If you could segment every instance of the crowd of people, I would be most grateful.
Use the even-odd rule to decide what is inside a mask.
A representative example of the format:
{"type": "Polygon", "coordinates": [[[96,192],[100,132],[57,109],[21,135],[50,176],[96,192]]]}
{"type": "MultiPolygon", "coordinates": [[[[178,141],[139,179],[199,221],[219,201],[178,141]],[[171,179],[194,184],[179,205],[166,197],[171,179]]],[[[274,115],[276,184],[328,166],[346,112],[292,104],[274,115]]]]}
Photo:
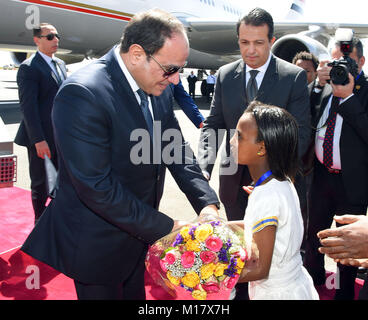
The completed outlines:
{"type": "MultiPolygon", "coordinates": [[[[191,72],[187,78],[189,93],[185,91],[179,76],[189,54],[189,42],[183,24],[169,13],[155,9],[135,15],[124,30],[121,41],[104,56],[67,77],[65,62],[55,57],[61,37],[53,25],[45,23],[34,29],[34,41],[38,48],[37,53],[22,63],[17,74],[20,106],[24,116],[14,142],[27,147],[35,226],[22,247],[23,251],[74,279],[78,299],[145,299],[144,280],[144,261],[149,245],[188,222],[171,218],[159,209],[167,167],[199,217],[210,214],[217,217],[220,204],[224,206],[228,223],[254,225],[253,237],[259,251],[258,267],[249,273],[242,273],[231,298],[236,300],[257,299],[319,299],[318,293],[325,285],[324,254],[338,262],[340,281],[334,298],[338,300],[354,300],[354,286],[358,268],[368,267],[368,220],[366,216],[368,201],[368,83],[362,68],[365,61],[361,40],[353,37],[350,57],[356,62],[358,72],[355,78],[350,74],[348,84],[335,84],[330,78],[331,65],[307,52],[298,52],[291,64],[273,55],[270,50],[275,40],[273,18],[267,11],[256,7],[239,20],[236,29],[241,58],[209,73],[206,80],[206,100],[211,103],[208,117],[204,118],[195,102],[196,82],[203,81],[202,74],[191,72]],[[174,99],[197,128],[201,129],[197,157],[188,158],[188,148],[174,114],[173,105],[174,99]],[[46,208],[49,192],[44,161],[47,155],[58,171],[56,195],[46,208]],[[226,141],[221,154],[219,176],[219,197],[209,184],[224,132],[226,141]],[[130,158],[136,145],[132,138],[138,131],[141,135],[142,152],[156,150],[142,161],[137,163],[130,158]],[[173,141],[158,140],[157,123],[161,131],[170,130],[178,134],[173,141]],[[165,150],[172,143],[176,161],[166,161],[165,150]],[[338,227],[330,228],[334,219],[338,227]]],[[[331,60],[342,58],[339,42],[331,51],[331,60]]],[[[358,298],[368,300],[368,280],[358,298]]]]}

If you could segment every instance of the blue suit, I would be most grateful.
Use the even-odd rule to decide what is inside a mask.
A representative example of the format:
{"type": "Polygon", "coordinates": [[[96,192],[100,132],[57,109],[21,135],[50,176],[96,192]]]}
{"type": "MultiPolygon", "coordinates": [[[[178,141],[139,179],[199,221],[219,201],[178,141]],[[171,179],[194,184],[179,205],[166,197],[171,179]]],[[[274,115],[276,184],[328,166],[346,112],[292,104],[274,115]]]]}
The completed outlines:
{"type": "Polygon", "coordinates": [[[195,104],[193,100],[190,96],[185,90],[181,82],[180,80],[177,85],[171,84],[170,85],[171,88],[173,93],[174,98],[178,104],[187,116],[198,129],[199,125],[204,121],[204,117],[203,116],[198,109],[197,105],[195,104]]]}
{"type": "MultiPolygon", "coordinates": [[[[218,198],[207,182],[195,160],[188,163],[186,158],[178,164],[134,164],[131,159],[132,148],[138,143],[131,138],[132,131],[148,128],[137,100],[117,61],[113,49],[108,54],[74,73],[62,86],[56,97],[52,116],[57,149],[60,155],[59,168],[59,188],[54,199],[48,207],[22,247],[23,251],[82,283],[104,285],[127,283],[135,275],[135,289],[144,292],[144,260],[148,245],[169,233],[173,226],[173,220],[158,210],[163,184],[161,172],[166,165],[198,214],[204,206],[218,203],[218,198]]],[[[181,130],[174,115],[170,98],[170,89],[166,89],[160,97],[151,97],[155,121],[161,121],[162,132],[168,129],[181,130]]],[[[180,148],[184,158],[186,145],[182,137],[180,148]]],[[[163,142],[160,152],[169,142],[163,142]]]]}

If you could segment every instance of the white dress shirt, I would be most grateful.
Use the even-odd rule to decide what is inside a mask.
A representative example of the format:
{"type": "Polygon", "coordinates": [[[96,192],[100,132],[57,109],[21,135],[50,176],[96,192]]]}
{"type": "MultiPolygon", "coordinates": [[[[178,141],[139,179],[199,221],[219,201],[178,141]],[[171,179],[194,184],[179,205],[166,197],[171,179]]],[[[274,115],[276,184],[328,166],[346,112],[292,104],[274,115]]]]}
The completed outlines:
{"type": "MultiPolygon", "coordinates": [[[[315,140],[315,153],[318,160],[323,164],[323,144],[327,127],[326,121],[328,118],[331,106],[332,98],[333,96],[331,95],[324,111],[317,125],[315,140]]],[[[337,114],[334,132],[333,141],[333,163],[331,167],[333,169],[341,170],[340,145],[340,141],[343,119],[339,114],[337,114]]],[[[343,103],[353,95],[353,94],[348,97],[340,100],[339,104],[343,103]]]]}
{"type": "Polygon", "coordinates": [[[259,71],[256,76],[257,88],[259,89],[263,80],[265,74],[269,65],[271,58],[271,52],[265,64],[258,68],[254,69],[247,65],[246,66],[246,87],[250,78],[250,71],[253,70],[257,70],[259,71]]]}
{"type": "Polygon", "coordinates": [[[38,51],[41,56],[47,63],[50,67],[56,76],[58,76],[63,82],[65,79],[63,73],[60,68],[60,67],[57,68],[60,70],[56,70],[55,67],[55,66],[52,62],[53,58],[54,60],[54,55],[51,57],[45,54],[40,51],[38,51]]]}

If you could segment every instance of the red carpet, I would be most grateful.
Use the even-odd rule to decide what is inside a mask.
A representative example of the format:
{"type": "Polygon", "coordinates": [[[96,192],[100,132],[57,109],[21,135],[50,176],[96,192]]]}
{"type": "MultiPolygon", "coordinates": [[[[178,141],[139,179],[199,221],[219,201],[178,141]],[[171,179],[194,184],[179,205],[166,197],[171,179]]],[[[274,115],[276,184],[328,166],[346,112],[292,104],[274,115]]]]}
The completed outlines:
{"type": "MultiPolygon", "coordinates": [[[[20,247],[33,227],[34,220],[33,211],[31,203],[30,191],[14,187],[11,188],[0,188],[0,300],[73,300],[77,299],[74,287],[73,280],[60,273],[47,265],[36,260],[19,250],[20,247]],[[39,288],[35,287],[39,282],[39,288]]],[[[147,272],[145,276],[146,282],[146,294],[148,300],[172,300],[173,298],[165,291],[154,283],[147,272]]],[[[319,292],[322,300],[331,300],[334,294],[334,290],[323,290],[319,292]]],[[[361,279],[356,279],[356,297],[363,283],[361,279]]],[[[327,276],[332,275],[329,272],[327,276]]]]}

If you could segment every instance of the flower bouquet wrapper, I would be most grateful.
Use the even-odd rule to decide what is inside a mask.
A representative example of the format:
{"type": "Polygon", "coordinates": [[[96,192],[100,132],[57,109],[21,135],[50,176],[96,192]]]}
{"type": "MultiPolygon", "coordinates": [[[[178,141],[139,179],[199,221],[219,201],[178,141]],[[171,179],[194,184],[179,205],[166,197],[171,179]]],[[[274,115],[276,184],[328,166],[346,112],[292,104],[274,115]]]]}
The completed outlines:
{"type": "Polygon", "coordinates": [[[172,232],[154,243],[149,249],[145,260],[146,268],[154,282],[166,290],[174,299],[181,300],[228,300],[231,292],[238,280],[241,272],[245,273],[256,266],[258,259],[258,252],[252,237],[251,229],[246,226],[244,229],[234,224],[229,224],[226,220],[209,215],[198,217],[193,223],[172,232]]]}

